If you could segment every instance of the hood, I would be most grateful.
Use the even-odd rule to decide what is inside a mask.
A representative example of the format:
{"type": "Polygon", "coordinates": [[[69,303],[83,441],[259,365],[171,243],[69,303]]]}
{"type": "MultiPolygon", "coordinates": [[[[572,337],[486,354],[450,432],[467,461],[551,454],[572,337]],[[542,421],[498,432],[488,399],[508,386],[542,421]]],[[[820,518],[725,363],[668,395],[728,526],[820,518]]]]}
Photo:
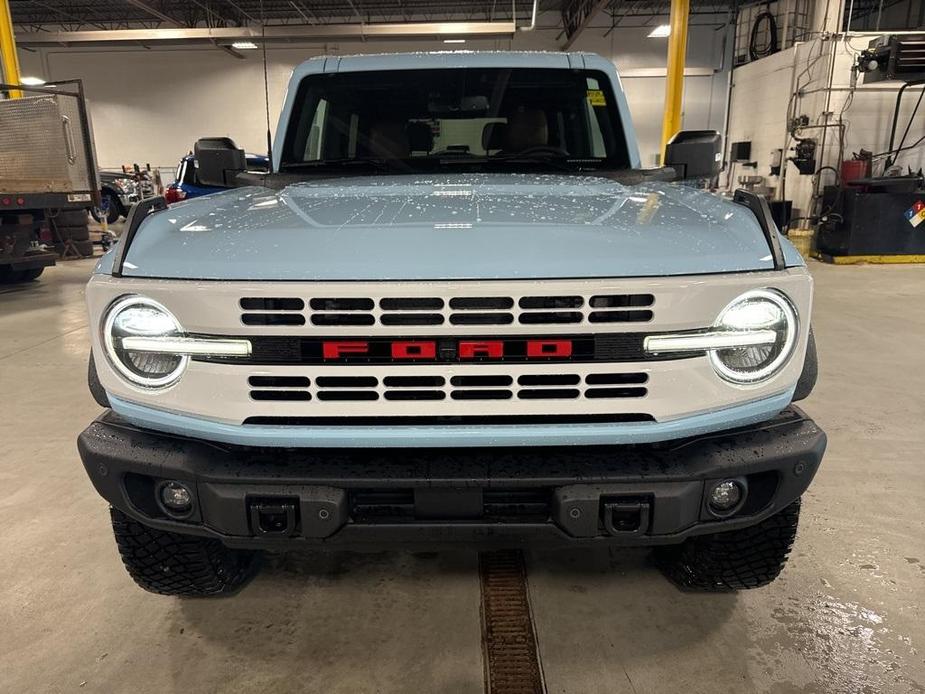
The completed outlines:
{"type": "MultiPolygon", "coordinates": [[[[129,250],[124,267],[124,276],[159,278],[249,280],[397,280],[570,278],[656,276],[766,270],[773,268],[768,246],[755,217],[746,208],[701,191],[673,184],[624,185],[598,177],[516,174],[477,174],[473,175],[412,175],[338,178],[294,184],[280,191],[256,187],[236,189],[177,204],[143,222],[129,250]]],[[[788,265],[794,251],[788,246],[788,265]]]]}

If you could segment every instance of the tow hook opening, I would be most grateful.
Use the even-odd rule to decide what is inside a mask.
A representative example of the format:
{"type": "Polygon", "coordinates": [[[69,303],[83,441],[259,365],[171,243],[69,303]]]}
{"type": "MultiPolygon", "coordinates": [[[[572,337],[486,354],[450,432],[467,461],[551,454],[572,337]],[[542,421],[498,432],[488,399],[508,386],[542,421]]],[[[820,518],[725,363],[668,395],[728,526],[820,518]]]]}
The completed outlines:
{"type": "Polygon", "coordinates": [[[601,501],[601,522],[605,531],[612,536],[641,535],[647,533],[650,525],[651,503],[648,499],[614,498],[603,497],[601,501]]]}
{"type": "Polygon", "coordinates": [[[298,522],[298,500],[264,500],[250,502],[250,514],[251,530],[255,535],[264,536],[289,537],[296,533],[298,522]]]}

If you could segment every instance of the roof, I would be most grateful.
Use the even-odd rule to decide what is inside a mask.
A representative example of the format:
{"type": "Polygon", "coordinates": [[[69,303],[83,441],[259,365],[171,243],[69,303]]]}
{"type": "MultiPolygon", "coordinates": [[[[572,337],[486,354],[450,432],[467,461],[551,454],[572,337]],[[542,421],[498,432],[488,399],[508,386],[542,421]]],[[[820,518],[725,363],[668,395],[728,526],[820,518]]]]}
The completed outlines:
{"type": "Polygon", "coordinates": [[[293,78],[300,78],[306,75],[321,72],[355,72],[359,71],[443,68],[497,67],[570,68],[591,68],[603,70],[614,70],[613,63],[596,54],[585,52],[517,51],[458,51],[445,51],[366,54],[335,56],[322,56],[310,58],[295,68],[293,78]]]}

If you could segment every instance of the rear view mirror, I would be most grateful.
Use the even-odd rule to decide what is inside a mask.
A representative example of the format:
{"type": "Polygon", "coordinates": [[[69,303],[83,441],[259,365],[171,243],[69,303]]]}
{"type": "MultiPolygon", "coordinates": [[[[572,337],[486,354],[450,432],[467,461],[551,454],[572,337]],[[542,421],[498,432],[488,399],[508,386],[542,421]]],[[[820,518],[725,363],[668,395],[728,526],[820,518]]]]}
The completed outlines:
{"type": "Polygon", "coordinates": [[[194,150],[197,178],[200,183],[207,186],[228,187],[234,186],[235,177],[246,169],[246,160],[244,150],[238,148],[230,138],[219,137],[217,138],[201,138],[195,143],[194,150]]]}
{"type": "Polygon", "coordinates": [[[720,173],[722,166],[722,144],[721,135],[715,130],[698,130],[696,131],[680,131],[667,143],[664,164],[675,169],[679,179],[713,178],[720,173]]]}

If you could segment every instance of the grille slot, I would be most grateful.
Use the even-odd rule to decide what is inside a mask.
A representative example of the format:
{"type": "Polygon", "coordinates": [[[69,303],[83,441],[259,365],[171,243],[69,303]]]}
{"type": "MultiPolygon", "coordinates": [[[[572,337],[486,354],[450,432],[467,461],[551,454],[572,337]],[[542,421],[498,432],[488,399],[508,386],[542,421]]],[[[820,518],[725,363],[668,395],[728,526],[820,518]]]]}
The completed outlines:
{"type": "Polygon", "coordinates": [[[592,308],[612,308],[643,307],[652,306],[654,302],[654,295],[650,294],[629,294],[627,295],[598,295],[592,296],[589,303],[592,308]]]}
{"type": "Polygon", "coordinates": [[[371,311],[374,307],[374,303],[372,299],[368,298],[312,298],[310,301],[310,307],[315,311],[331,311],[335,312],[348,311],[371,311]]]}
{"type": "Polygon", "coordinates": [[[363,390],[349,390],[345,391],[335,390],[320,390],[317,394],[318,399],[324,401],[373,401],[379,398],[377,391],[363,390]]]}
{"type": "Polygon", "coordinates": [[[316,378],[316,385],[320,388],[375,388],[378,384],[378,379],[374,377],[360,376],[325,376],[316,378]]]}
{"type": "Polygon", "coordinates": [[[519,301],[519,307],[523,309],[553,309],[580,308],[584,303],[583,297],[579,296],[531,296],[527,297],[522,297],[519,301]]]}
{"type": "Polygon", "coordinates": [[[384,386],[392,388],[402,388],[441,387],[445,385],[445,378],[440,376],[388,376],[383,379],[384,386]]]}
{"type": "Polygon", "coordinates": [[[594,311],[589,314],[589,322],[594,323],[635,322],[647,322],[652,320],[653,316],[653,312],[649,310],[627,310],[625,311],[594,311]]]}
{"type": "Polygon", "coordinates": [[[306,387],[310,386],[310,379],[306,377],[274,376],[251,376],[248,380],[249,385],[258,388],[291,388],[306,387]]]}
{"type": "Polygon", "coordinates": [[[479,375],[477,376],[455,376],[450,379],[453,386],[478,387],[503,387],[510,386],[513,382],[513,377],[505,375],[479,375]]]}
{"type": "Polygon", "coordinates": [[[250,395],[253,400],[262,401],[309,401],[313,398],[308,391],[276,390],[252,390],[250,395]]]}
{"type": "Polygon", "coordinates": [[[498,489],[486,488],[483,491],[483,507],[485,516],[500,520],[508,518],[532,519],[537,522],[544,522],[549,517],[552,492],[549,488],[498,489]]]}
{"type": "Polygon", "coordinates": [[[241,316],[242,322],[246,325],[269,326],[279,325],[280,326],[300,326],[305,324],[305,319],[303,315],[295,313],[282,313],[278,314],[258,313],[246,313],[241,316]]]}
{"type": "Polygon", "coordinates": [[[450,299],[449,305],[452,310],[472,310],[476,311],[495,310],[504,310],[512,308],[514,304],[513,298],[509,297],[457,297],[450,299]]]}
{"type": "Polygon", "coordinates": [[[333,313],[329,314],[317,313],[312,315],[311,320],[312,324],[320,326],[369,326],[375,323],[373,315],[369,314],[357,313],[353,314],[347,313],[333,313]]]}
{"type": "Polygon", "coordinates": [[[242,309],[248,311],[299,311],[303,310],[305,305],[303,300],[299,298],[289,297],[279,297],[275,298],[267,297],[245,297],[240,299],[239,304],[242,309]]]}
{"type": "Polygon", "coordinates": [[[580,397],[580,391],[577,389],[559,388],[561,389],[526,389],[518,391],[518,398],[523,399],[572,399],[580,397]]]}
{"type": "Polygon", "coordinates": [[[444,301],[442,298],[432,297],[423,298],[419,297],[414,297],[406,298],[402,297],[400,298],[384,298],[379,301],[380,308],[384,311],[429,311],[440,310],[444,308],[444,301]]]}
{"type": "Polygon", "coordinates": [[[502,389],[481,389],[477,390],[455,390],[451,393],[451,397],[455,400],[502,400],[511,399],[513,394],[510,390],[502,389]]]}
{"type": "Polygon", "coordinates": [[[539,312],[521,313],[518,321],[522,324],[556,324],[581,323],[583,315],[580,311],[559,311],[555,312],[549,311],[539,312]]]}
{"type": "Polygon", "coordinates": [[[444,318],[442,314],[425,313],[386,313],[381,315],[380,320],[383,325],[392,326],[415,326],[440,325],[444,323],[444,318]]]}
{"type": "Polygon", "coordinates": [[[599,373],[597,374],[590,374],[586,376],[585,381],[587,385],[614,385],[637,384],[642,384],[648,382],[648,375],[645,373],[599,373]]]}
{"type": "Polygon", "coordinates": [[[576,374],[543,374],[539,375],[523,375],[518,378],[518,384],[522,386],[558,386],[577,385],[580,381],[580,377],[576,374]]]}
{"type": "Polygon", "coordinates": [[[400,401],[423,400],[441,400],[445,399],[445,393],[440,390],[391,390],[384,393],[385,400],[400,401]]]}
{"type": "Polygon", "coordinates": [[[494,313],[453,313],[450,317],[450,323],[454,325],[507,325],[513,323],[514,319],[513,314],[507,313],[498,312],[494,313]]]}
{"type": "Polygon", "coordinates": [[[605,398],[637,398],[646,396],[648,392],[646,388],[640,387],[611,387],[609,388],[590,388],[585,391],[585,397],[590,399],[605,398]]]}

